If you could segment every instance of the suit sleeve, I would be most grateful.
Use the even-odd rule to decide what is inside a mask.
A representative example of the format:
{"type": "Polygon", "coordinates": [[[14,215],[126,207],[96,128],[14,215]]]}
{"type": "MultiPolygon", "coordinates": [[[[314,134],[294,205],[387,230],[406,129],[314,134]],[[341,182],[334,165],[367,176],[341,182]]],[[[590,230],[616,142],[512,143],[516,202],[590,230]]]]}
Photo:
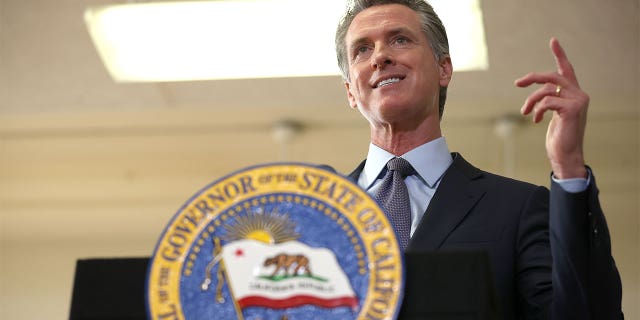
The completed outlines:
{"type": "Polygon", "coordinates": [[[553,291],[550,312],[551,319],[623,319],[621,308],[621,280],[611,253],[610,237],[608,227],[598,199],[599,192],[595,183],[595,177],[592,176],[591,182],[586,191],[575,193],[566,192],[555,182],[551,182],[549,225],[552,262],[552,279],[553,291]]]}
{"type": "MultiPolygon", "coordinates": [[[[516,277],[518,294],[516,319],[547,319],[552,296],[551,269],[551,257],[549,235],[549,189],[542,187],[537,187],[531,193],[523,206],[523,210],[519,219],[517,250],[516,277]]],[[[507,313],[506,319],[510,319],[507,313]]]]}

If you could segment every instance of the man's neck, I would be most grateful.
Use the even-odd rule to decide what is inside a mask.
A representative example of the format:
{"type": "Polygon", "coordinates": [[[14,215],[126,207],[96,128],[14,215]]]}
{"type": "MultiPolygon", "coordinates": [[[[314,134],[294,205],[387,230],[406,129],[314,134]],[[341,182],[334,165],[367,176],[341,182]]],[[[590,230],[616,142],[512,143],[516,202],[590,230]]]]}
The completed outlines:
{"type": "Polygon", "coordinates": [[[439,125],[437,126],[431,126],[427,128],[418,128],[409,131],[399,130],[391,127],[387,127],[382,129],[371,128],[371,143],[397,156],[402,155],[415,148],[426,143],[434,140],[442,136],[439,125]]]}

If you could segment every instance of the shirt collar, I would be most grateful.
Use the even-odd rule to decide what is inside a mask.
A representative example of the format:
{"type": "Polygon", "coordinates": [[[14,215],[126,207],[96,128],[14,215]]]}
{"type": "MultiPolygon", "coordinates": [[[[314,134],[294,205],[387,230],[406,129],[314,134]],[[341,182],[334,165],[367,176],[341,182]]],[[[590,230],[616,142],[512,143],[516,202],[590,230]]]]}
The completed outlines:
{"type": "MultiPolygon", "coordinates": [[[[440,137],[417,147],[400,156],[409,161],[416,171],[421,179],[431,188],[435,186],[453,161],[444,137],[440,137]]],[[[359,180],[360,184],[366,186],[367,190],[372,185],[384,170],[387,162],[396,156],[371,143],[369,149],[364,169],[359,180]]]]}

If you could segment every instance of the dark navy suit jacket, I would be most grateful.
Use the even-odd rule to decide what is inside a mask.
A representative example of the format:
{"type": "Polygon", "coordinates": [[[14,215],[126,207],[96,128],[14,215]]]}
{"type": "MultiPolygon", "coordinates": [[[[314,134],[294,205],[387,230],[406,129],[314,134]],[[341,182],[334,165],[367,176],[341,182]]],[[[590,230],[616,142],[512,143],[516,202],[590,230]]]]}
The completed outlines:
{"type": "MultiPolygon", "coordinates": [[[[471,165],[460,154],[452,153],[453,162],[444,175],[419,225],[411,239],[407,250],[482,250],[488,252],[494,273],[495,284],[500,300],[501,312],[505,319],[622,319],[620,277],[611,254],[608,228],[598,201],[598,193],[593,176],[589,187],[585,192],[574,194],[566,192],[558,185],[552,182],[551,192],[546,188],[484,172],[471,165]]],[[[365,165],[363,161],[349,177],[356,182],[365,165]]]]}

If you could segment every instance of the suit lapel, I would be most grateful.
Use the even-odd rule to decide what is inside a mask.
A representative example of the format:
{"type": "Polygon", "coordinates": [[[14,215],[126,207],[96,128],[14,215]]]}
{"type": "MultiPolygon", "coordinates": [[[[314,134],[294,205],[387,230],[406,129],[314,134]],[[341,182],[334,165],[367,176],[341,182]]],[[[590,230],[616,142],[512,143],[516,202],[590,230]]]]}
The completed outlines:
{"type": "MultiPolygon", "coordinates": [[[[482,171],[469,164],[459,153],[452,153],[454,161],[445,174],[420,223],[409,243],[408,249],[427,250],[436,250],[440,248],[447,238],[464,219],[474,206],[486,192],[486,187],[482,177],[482,171]]],[[[347,176],[356,184],[367,160],[363,160],[355,170],[347,176]]]]}
{"type": "Polygon", "coordinates": [[[482,181],[482,172],[463,159],[461,155],[454,153],[454,161],[445,174],[424,215],[409,244],[408,249],[433,250],[440,248],[447,238],[466,216],[477,202],[484,194],[486,189],[482,181]]]}
{"type": "Polygon", "coordinates": [[[351,181],[357,184],[358,182],[359,177],[363,170],[366,162],[366,159],[362,161],[356,169],[347,176],[351,181]]]}

